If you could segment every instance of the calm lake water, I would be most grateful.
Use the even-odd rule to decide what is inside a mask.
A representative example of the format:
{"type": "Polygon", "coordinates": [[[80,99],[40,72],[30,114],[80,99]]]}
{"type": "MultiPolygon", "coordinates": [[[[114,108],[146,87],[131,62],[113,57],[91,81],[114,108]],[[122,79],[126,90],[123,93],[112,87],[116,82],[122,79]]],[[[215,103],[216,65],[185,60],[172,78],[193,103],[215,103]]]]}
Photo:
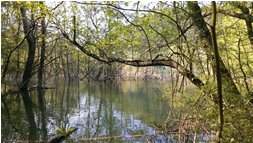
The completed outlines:
{"type": "MultiPolygon", "coordinates": [[[[46,141],[56,136],[56,130],[61,127],[65,128],[74,127],[79,129],[71,135],[70,139],[84,142],[91,138],[98,138],[105,142],[144,142],[148,138],[140,135],[151,135],[155,133],[155,125],[161,126],[165,121],[170,110],[170,107],[168,101],[164,99],[164,94],[160,89],[164,86],[169,86],[166,84],[157,82],[131,81],[124,81],[119,84],[111,83],[95,83],[89,84],[85,83],[65,84],[64,83],[60,84],[54,89],[49,89],[42,91],[33,90],[33,91],[24,93],[2,96],[1,131],[2,142],[8,142],[12,141],[16,142],[21,141],[28,141],[32,142],[39,141],[46,141]],[[110,135],[118,138],[113,140],[108,138],[110,135]]],[[[175,142],[174,135],[166,136],[162,135],[158,135],[151,140],[154,142],[175,142]]]]}
{"type": "Polygon", "coordinates": [[[163,135],[159,134],[155,136],[147,136],[154,135],[157,131],[154,126],[162,126],[164,123],[170,110],[169,101],[164,99],[164,94],[162,89],[170,85],[167,83],[161,83],[153,81],[126,81],[119,83],[94,83],[88,84],[84,82],[68,84],[60,83],[54,89],[40,90],[34,90],[29,92],[9,95],[2,95],[1,132],[2,142],[45,142],[56,136],[56,130],[62,127],[66,129],[70,127],[78,128],[78,130],[71,135],[68,142],[146,142],[148,138],[153,142],[176,142],[177,135],[163,135]],[[114,140],[109,138],[114,136],[114,140]],[[93,140],[95,138],[98,140],[93,140]]]}

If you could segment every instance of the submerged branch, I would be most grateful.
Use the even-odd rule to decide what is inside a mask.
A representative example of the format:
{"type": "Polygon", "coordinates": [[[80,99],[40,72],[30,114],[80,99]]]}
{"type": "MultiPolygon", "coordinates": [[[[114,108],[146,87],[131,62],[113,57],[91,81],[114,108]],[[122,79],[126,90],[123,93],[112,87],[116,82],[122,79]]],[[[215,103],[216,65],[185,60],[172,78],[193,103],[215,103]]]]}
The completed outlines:
{"type": "Polygon", "coordinates": [[[78,129],[79,128],[74,128],[73,130],[67,133],[65,134],[67,135],[60,135],[54,138],[50,141],[48,142],[51,143],[59,143],[63,141],[78,129]]]}

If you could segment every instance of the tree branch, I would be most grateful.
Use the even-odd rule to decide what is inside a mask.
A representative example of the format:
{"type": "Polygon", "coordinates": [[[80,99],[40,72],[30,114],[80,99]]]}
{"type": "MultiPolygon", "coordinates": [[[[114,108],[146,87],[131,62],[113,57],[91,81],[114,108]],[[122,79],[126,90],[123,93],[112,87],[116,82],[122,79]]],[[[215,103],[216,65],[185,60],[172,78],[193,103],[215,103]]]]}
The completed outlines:
{"type": "Polygon", "coordinates": [[[252,22],[253,22],[253,16],[250,14],[241,13],[237,13],[233,11],[218,10],[219,13],[230,16],[244,20],[246,20],[252,22]]]}
{"type": "Polygon", "coordinates": [[[125,14],[118,10],[115,10],[118,12],[131,24],[136,27],[137,27],[141,29],[141,32],[142,30],[147,40],[148,44],[148,48],[149,49],[148,52],[149,50],[150,61],[152,58],[152,52],[151,54],[152,50],[151,52],[151,46],[150,41],[146,32],[142,26],[135,24],[128,19],[125,14]]]}
{"type": "Polygon", "coordinates": [[[109,6],[119,10],[131,11],[140,12],[148,12],[156,14],[158,14],[165,17],[169,19],[175,23],[177,27],[180,31],[183,37],[186,38],[186,36],[185,36],[183,31],[181,27],[176,20],[171,17],[168,15],[158,11],[150,10],[138,9],[134,9],[122,8],[111,4],[103,3],[94,3],[84,2],[74,1],[74,2],[79,4],[94,5],[109,6]]]}
{"type": "MultiPolygon", "coordinates": [[[[185,68],[177,62],[170,58],[169,57],[162,59],[155,58],[154,60],[128,60],[120,58],[110,57],[102,57],[95,54],[87,50],[77,42],[73,41],[66,33],[62,32],[63,36],[71,43],[81,50],[83,53],[99,61],[104,62],[108,64],[114,63],[116,62],[132,66],[139,67],[158,66],[167,66],[175,69],[181,74],[184,76],[185,76],[195,85],[199,88],[200,88],[205,85],[204,84],[204,83],[190,71],[185,68]]],[[[86,41],[86,44],[92,45],[92,44],[86,41]]]]}
{"type": "Polygon", "coordinates": [[[52,11],[56,9],[65,2],[63,1],[60,2],[60,3],[50,10],[52,11]]]}
{"type": "Polygon", "coordinates": [[[20,47],[30,33],[34,30],[35,26],[33,26],[32,29],[31,29],[27,32],[25,36],[18,45],[11,49],[7,57],[6,66],[5,64],[4,68],[2,76],[3,81],[4,80],[9,66],[10,60],[11,57],[13,52],[20,47]]]}

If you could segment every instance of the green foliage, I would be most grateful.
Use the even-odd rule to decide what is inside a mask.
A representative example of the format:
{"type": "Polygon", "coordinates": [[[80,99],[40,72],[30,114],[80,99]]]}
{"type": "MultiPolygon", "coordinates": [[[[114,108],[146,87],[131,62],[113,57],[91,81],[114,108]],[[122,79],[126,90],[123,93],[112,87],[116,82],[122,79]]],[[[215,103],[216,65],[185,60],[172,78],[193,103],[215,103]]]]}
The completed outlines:
{"type": "Polygon", "coordinates": [[[73,130],[75,128],[70,127],[66,128],[62,125],[61,127],[56,130],[56,133],[59,135],[65,136],[65,137],[69,135],[73,130]]]}
{"type": "MultiPolygon", "coordinates": [[[[48,3],[44,5],[37,2],[2,2],[1,12],[2,20],[1,34],[2,68],[5,64],[10,50],[18,44],[24,37],[19,8],[22,6],[27,9],[27,14],[30,20],[33,15],[37,25],[33,34],[36,35],[37,50],[39,51],[42,38],[40,32],[40,17],[46,17],[47,28],[46,71],[47,82],[57,77],[65,79],[69,76],[67,72],[76,79],[78,79],[88,76],[95,78],[101,69],[103,75],[112,75],[115,77],[120,74],[120,65],[116,64],[109,65],[98,62],[84,54],[75,46],[64,39],[61,32],[65,33],[73,40],[74,30],[72,16],[76,15],[77,42],[87,50],[92,53],[102,57],[111,57],[138,60],[145,60],[149,59],[149,52],[151,47],[153,59],[156,55],[163,54],[163,58],[171,58],[196,75],[206,84],[201,90],[203,97],[199,100],[195,97],[193,99],[179,93],[175,94],[175,108],[186,111],[190,107],[183,105],[198,101],[189,119],[193,121],[199,121],[204,122],[206,128],[212,133],[216,131],[217,127],[217,106],[213,104],[211,96],[216,94],[217,88],[215,84],[214,71],[212,68],[214,61],[207,56],[212,52],[207,50],[205,44],[201,42],[198,32],[194,26],[190,27],[193,22],[190,18],[191,15],[185,2],[161,2],[145,4],[141,2],[140,3],[124,2],[101,2],[96,5],[82,4],[78,4],[74,2],[65,2],[52,10],[58,3],[48,3]],[[189,28],[182,38],[181,30],[185,30],[189,28]],[[112,7],[104,4],[111,4],[119,8],[112,7]],[[146,10],[148,11],[136,11],[138,4],[138,9],[146,10]],[[162,14],[155,13],[147,10],[153,10],[162,14]],[[130,10],[122,10],[125,8],[130,10]]],[[[217,39],[220,55],[240,92],[240,96],[225,92],[232,86],[228,84],[223,84],[224,90],[224,110],[226,123],[224,127],[224,140],[229,141],[234,140],[234,142],[252,142],[252,107],[248,105],[251,98],[246,88],[247,83],[252,93],[253,77],[253,50],[247,35],[247,28],[244,20],[221,14],[217,14],[217,39]]],[[[22,73],[26,59],[28,43],[25,41],[18,50],[13,53],[8,71],[9,82],[18,81],[13,79],[16,73],[22,73]]],[[[238,6],[242,5],[250,9],[250,2],[221,2],[218,7],[222,10],[241,13],[238,6]]],[[[208,13],[210,13],[210,8],[208,4],[204,3],[201,7],[202,13],[206,15],[205,20],[209,23],[208,13]]],[[[58,134],[65,135],[74,129],[60,127],[57,131],[58,134]]],[[[36,65],[37,65],[40,57],[38,53],[36,56],[36,65]]],[[[201,126],[197,125],[192,130],[200,130],[201,126]]],[[[34,65],[34,76],[36,73],[38,67],[34,65]]],[[[191,7],[192,2],[188,3],[191,7]]],[[[177,124],[181,121],[178,119],[177,124]]],[[[177,70],[173,70],[172,74],[177,70]]]]}

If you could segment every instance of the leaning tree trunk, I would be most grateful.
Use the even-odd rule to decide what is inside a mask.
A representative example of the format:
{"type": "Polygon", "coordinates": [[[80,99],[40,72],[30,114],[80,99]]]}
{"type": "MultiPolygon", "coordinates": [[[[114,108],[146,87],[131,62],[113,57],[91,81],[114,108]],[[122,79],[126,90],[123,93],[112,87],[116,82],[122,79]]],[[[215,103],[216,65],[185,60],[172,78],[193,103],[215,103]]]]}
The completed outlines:
{"type": "MultiPolygon", "coordinates": [[[[197,2],[188,2],[188,7],[191,12],[192,19],[195,25],[199,32],[200,38],[207,52],[209,60],[210,59],[215,59],[214,55],[214,51],[212,41],[211,34],[208,28],[206,23],[205,23],[203,15],[201,13],[201,9],[198,4],[197,2]]],[[[220,70],[222,81],[225,84],[223,85],[227,85],[227,86],[223,88],[225,92],[232,94],[234,94],[239,95],[240,93],[235,84],[229,71],[226,67],[220,56],[219,55],[220,66],[220,70]]],[[[218,103],[217,98],[219,97],[216,97],[216,103],[218,103]]]]}
{"type": "MultiPolygon", "coordinates": [[[[25,68],[22,79],[22,84],[21,82],[20,89],[22,90],[26,90],[28,89],[28,85],[32,75],[32,71],[33,67],[35,54],[36,48],[35,43],[35,39],[32,32],[27,35],[26,40],[27,40],[29,49],[28,50],[28,55],[26,63],[25,68]]],[[[24,33],[27,34],[32,25],[31,26],[31,22],[30,24],[26,15],[26,10],[22,7],[20,7],[21,14],[22,18],[24,33]]]]}

